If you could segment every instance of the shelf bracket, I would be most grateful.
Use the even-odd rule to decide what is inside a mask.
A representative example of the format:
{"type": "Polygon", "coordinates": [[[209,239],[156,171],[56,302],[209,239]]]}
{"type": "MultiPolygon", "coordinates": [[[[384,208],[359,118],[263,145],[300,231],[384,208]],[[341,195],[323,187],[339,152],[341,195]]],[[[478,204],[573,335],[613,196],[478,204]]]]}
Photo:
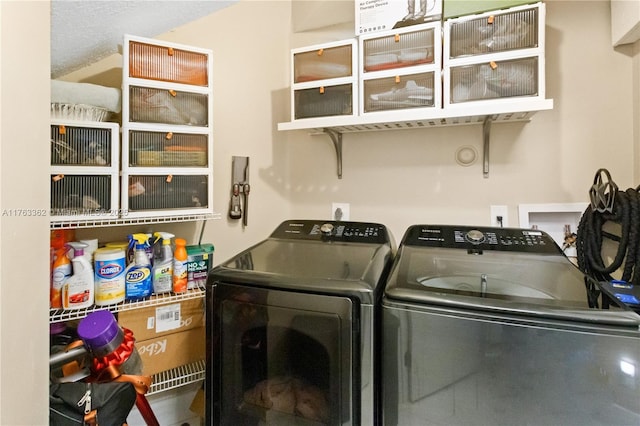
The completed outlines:
{"type": "Polygon", "coordinates": [[[483,177],[488,179],[489,175],[489,158],[490,138],[490,134],[492,118],[491,116],[486,116],[483,123],[483,177]]]}
{"type": "Polygon", "coordinates": [[[327,134],[331,139],[333,143],[336,152],[337,160],[337,171],[338,179],[342,179],[342,133],[341,133],[330,128],[323,128],[323,132],[327,134]]]}

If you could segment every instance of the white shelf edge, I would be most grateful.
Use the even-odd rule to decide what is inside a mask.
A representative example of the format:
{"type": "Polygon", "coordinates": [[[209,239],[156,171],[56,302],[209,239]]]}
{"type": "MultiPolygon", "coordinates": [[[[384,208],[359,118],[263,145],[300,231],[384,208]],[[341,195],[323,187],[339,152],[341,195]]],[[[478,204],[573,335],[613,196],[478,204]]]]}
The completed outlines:
{"type": "Polygon", "coordinates": [[[522,121],[528,121],[535,112],[553,109],[553,99],[524,99],[520,98],[511,100],[487,101],[479,101],[457,107],[433,109],[423,108],[408,109],[365,114],[357,116],[337,116],[313,118],[278,123],[278,131],[297,130],[308,130],[317,131],[327,127],[340,132],[353,132],[435,127],[470,124],[482,124],[486,116],[498,116],[493,118],[493,122],[522,121]]]}
{"type": "Polygon", "coordinates": [[[183,222],[219,219],[222,217],[221,213],[203,214],[194,214],[190,215],[186,214],[173,216],[167,215],[167,211],[163,211],[164,216],[124,217],[102,218],[73,220],[56,220],[55,216],[50,216],[50,229],[58,229],[81,228],[118,226],[157,223],[166,223],[183,222]]]}

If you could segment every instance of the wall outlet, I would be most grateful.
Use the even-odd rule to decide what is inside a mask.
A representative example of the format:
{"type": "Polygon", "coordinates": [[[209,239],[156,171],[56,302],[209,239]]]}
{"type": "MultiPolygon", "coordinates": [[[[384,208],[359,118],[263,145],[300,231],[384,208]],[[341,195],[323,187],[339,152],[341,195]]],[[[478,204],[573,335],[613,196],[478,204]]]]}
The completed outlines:
{"type": "Polygon", "coordinates": [[[508,227],[508,207],[505,205],[490,205],[490,220],[491,226],[496,227],[508,227]]]}
{"type": "Polygon", "coordinates": [[[350,220],[350,207],[349,203],[332,203],[331,218],[332,220],[341,221],[346,221],[350,220]]]}

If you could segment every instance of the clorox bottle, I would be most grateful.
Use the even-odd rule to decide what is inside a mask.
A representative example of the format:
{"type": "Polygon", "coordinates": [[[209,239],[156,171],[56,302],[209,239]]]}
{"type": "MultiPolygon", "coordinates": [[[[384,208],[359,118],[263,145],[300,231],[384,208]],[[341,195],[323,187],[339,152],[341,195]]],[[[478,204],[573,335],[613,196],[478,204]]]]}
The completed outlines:
{"type": "Polygon", "coordinates": [[[126,300],[138,300],[150,296],[153,290],[152,281],[152,275],[151,264],[146,251],[148,236],[139,232],[138,234],[132,234],[131,238],[135,241],[134,256],[133,262],[125,269],[125,283],[126,287],[125,296],[126,300]]]}

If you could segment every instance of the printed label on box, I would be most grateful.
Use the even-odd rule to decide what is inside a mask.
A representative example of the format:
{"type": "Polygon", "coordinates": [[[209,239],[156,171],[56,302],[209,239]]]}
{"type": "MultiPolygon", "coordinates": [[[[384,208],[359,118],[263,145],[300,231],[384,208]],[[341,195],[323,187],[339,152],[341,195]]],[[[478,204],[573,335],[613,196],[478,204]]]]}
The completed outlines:
{"type": "Polygon", "coordinates": [[[156,308],[156,332],[162,332],[176,329],[181,326],[181,307],[180,302],[176,304],[161,306],[156,308]]]}
{"type": "Polygon", "coordinates": [[[442,13],[442,0],[355,0],[355,29],[356,35],[361,35],[370,33],[389,30],[423,23],[439,19],[442,13]]]}

